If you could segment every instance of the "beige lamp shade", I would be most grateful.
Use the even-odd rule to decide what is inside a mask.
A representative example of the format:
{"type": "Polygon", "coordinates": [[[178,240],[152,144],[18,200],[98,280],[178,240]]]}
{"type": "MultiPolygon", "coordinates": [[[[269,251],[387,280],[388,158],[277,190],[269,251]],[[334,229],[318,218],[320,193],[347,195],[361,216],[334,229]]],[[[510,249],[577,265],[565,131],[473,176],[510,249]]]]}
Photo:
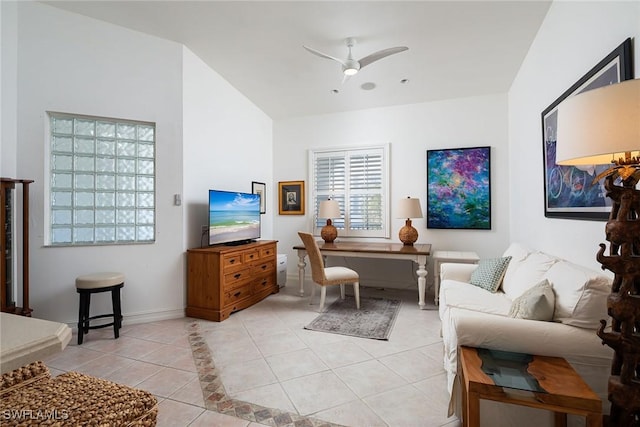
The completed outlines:
{"type": "Polygon", "coordinates": [[[399,230],[399,239],[406,246],[413,246],[418,237],[418,232],[412,225],[411,218],[421,218],[423,217],[419,199],[408,197],[400,200],[396,216],[399,218],[406,218],[405,225],[399,230]]]}
{"type": "Polygon", "coordinates": [[[556,163],[560,165],[587,165],[608,164],[620,158],[625,158],[625,152],[637,157],[640,152],[640,79],[634,79],[587,91],[564,100],[558,107],[557,140],[556,149],[556,163]]]}
{"type": "Polygon", "coordinates": [[[333,200],[320,201],[318,218],[325,218],[329,219],[338,218],[341,216],[338,201],[333,200]]]}
{"type": "Polygon", "coordinates": [[[319,207],[318,218],[326,218],[327,222],[325,226],[321,229],[321,236],[323,240],[327,243],[333,243],[337,237],[338,233],[336,227],[332,223],[332,218],[341,218],[340,210],[338,202],[334,200],[327,200],[325,201],[321,201],[319,207]]]}
{"type": "Polygon", "coordinates": [[[423,216],[419,199],[407,197],[408,198],[401,199],[398,205],[397,218],[422,218],[423,216]]]}

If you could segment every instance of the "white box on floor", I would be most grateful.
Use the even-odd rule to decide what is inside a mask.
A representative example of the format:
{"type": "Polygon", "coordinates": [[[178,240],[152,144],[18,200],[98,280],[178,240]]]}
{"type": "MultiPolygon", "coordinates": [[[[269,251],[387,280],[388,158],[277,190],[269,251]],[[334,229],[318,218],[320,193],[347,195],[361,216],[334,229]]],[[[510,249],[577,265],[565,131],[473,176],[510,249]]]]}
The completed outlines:
{"type": "Polygon", "coordinates": [[[287,254],[277,254],[277,283],[279,287],[283,287],[286,285],[287,275],[287,254]]]}

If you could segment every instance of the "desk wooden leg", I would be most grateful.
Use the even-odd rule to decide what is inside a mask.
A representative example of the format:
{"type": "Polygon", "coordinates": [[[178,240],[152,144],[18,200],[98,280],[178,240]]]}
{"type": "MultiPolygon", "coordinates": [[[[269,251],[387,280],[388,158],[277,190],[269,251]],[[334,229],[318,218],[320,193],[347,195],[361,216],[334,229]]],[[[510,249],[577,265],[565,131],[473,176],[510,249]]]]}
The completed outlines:
{"type": "Polygon", "coordinates": [[[554,412],[554,426],[557,427],[567,427],[567,415],[566,413],[558,412],[554,412]]]}
{"type": "Polygon", "coordinates": [[[418,276],[418,281],[419,303],[419,309],[425,309],[426,307],[425,301],[426,279],[427,274],[426,265],[426,257],[419,257],[418,264],[418,268],[416,272],[418,276]]]}
{"type": "Polygon", "coordinates": [[[306,264],[304,260],[306,255],[306,252],[304,252],[298,251],[298,256],[299,260],[297,265],[299,270],[299,284],[300,288],[299,292],[301,297],[304,296],[304,282],[305,270],[306,264]]]}

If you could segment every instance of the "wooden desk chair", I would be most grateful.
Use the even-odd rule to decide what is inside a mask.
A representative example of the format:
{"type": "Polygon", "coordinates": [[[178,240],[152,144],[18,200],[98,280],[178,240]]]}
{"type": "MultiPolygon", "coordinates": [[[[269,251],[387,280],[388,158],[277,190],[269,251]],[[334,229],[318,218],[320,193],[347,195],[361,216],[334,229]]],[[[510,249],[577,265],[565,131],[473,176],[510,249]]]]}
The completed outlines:
{"type": "MultiPolygon", "coordinates": [[[[319,311],[322,312],[324,307],[326,296],[326,286],[335,285],[340,285],[341,294],[341,298],[345,299],[345,291],[344,287],[345,283],[353,283],[354,294],[356,302],[356,307],[360,309],[359,286],[359,276],[357,272],[348,268],[339,266],[329,267],[325,267],[322,255],[316,242],[312,234],[303,232],[298,233],[305,247],[311,266],[313,281],[321,286],[321,294],[319,311]]],[[[313,287],[311,298],[313,299],[315,292],[315,287],[313,287]]]]}

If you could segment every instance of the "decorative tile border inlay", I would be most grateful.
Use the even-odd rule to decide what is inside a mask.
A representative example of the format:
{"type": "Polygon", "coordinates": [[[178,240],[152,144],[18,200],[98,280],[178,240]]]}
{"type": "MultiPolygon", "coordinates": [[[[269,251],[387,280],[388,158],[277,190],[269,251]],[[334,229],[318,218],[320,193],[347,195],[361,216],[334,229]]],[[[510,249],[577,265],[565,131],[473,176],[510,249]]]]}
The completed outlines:
{"type": "Polygon", "coordinates": [[[206,409],[250,421],[274,427],[344,427],[338,424],[331,423],[314,418],[302,416],[298,414],[258,405],[251,403],[230,398],[226,392],[216,368],[209,347],[200,332],[199,322],[195,321],[188,324],[188,335],[204,399],[206,409]]]}

